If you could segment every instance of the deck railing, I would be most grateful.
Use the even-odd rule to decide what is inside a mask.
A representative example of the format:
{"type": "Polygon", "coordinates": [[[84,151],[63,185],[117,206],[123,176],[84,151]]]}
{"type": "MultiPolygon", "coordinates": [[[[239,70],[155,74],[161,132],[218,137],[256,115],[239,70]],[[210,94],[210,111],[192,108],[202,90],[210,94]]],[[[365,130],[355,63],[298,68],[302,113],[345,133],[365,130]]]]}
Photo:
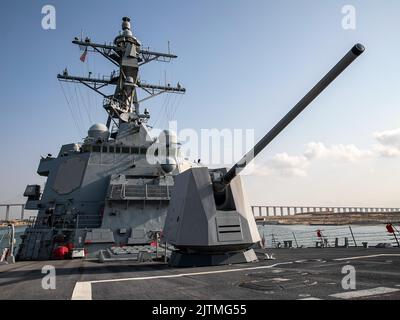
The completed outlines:
{"type": "Polygon", "coordinates": [[[384,223],[371,228],[367,226],[339,226],[335,227],[329,226],[320,226],[319,229],[310,227],[296,228],[292,228],[289,226],[258,225],[263,247],[272,248],[293,248],[316,247],[354,247],[383,246],[400,247],[400,233],[398,227],[391,225],[394,231],[389,233],[384,223]]]}

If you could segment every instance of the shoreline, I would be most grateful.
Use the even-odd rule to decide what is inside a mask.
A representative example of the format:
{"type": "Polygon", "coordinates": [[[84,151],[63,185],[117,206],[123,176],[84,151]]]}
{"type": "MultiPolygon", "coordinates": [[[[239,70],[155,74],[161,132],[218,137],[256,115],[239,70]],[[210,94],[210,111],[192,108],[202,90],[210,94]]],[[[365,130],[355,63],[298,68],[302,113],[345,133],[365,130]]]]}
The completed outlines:
{"type": "Polygon", "coordinates": [[[12,221],[8,222],[0,222],[0,229],[5,228],[7,228],[10,223],[14,225],[16,227],[24,227],[29,225],[29,222],[25,221],[12,221]]]}
{"type": "Polygon", "coordinates": [[[287,216],[275,216],[255,217],[257,224],[286,225],[306,225],[310,226],[315,225],[329,225],[333,226],[350,225],[364,225],[366,226],[371,225],[392,223],[396,224],[400,224],[400,212],[392,212],[390,213],[315,213],[299,214],[287,216]]]}

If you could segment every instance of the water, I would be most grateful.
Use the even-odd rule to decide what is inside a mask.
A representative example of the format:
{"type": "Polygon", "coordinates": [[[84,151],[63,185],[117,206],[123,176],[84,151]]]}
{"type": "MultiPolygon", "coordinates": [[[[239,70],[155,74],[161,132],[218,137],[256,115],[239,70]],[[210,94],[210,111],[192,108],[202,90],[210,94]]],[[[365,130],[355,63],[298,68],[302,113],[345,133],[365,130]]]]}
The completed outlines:
{"type": "MultiPolygon", "coordinates": [[[[9,233],[9,227],[3,228],[0,227],[0,254],[4,248],[9,246],[9,237],[8,233],[9,233]]],[[[20,237],[24,232],[26,228],[26,226],[21,226],[23,227],[16,227],[15,230],[15,235],[16,243],[15,248],[19,248],[18,247],[21,242],[21,238],[20,237]]]]}
{"type": "MultiPolygon", "coordinates": [[[[273,247],[279,242],[283,247],[284,241],[292,241],[292,245],[296,248],[296,240],[298,246],[311,247],[315,247],[315,243],[320,240],[317,236],[317,230],[320,230],[323,237],[328,240],[328,244],[334,246],[335,238],[339,238],[339,245],[343,245],[347,236],[350,246],[354,245],[353,235],[358,246],[362,246],[362,242],[368,242],[368,246],[374,246],[380,243],[388,243],[398,246],[394,236],[388,233],[384,225],[352,225],[353,237],[352,235],[349,226],[317,226],[295,225],[258,225],[261,237],[265,239],[265,245],[268,247],[273,247]]],[[[4,247],[8,246],[9,241],[8,232],[9,228],[0,228],[0,253],[4,247]]],[[[27,227],[23,226],[21,227],[16,227],[16,249],[21,242],[20,237],[27,227]]],[[[397,238],[400,239],[400,234],[397,232],[397,238]]]]}
{"type": "MultiPolygon", "coordinates": [[[[368,246],[374,246],[380,243],[389,243],[394,246],[397,246],[397,242],[393,234],[389,234],[386,229],[385,225],[352,225],[350,230],[349,226],[323,226],[289,225],[258,225],[261,237],[265,239],[265,245],[268,247],[274,247],[278,242],[283,246],[285,241],[292,241],[292,245],[296,248],[296,240],[298,246],[311,247],[315,247],[317,241],[321,240],[317,235],[317,230],[319,230],[324,239],[328,240],[328,245],[333,246],[335,245],[335,238],[339,238],[339,245],[344,245],[345,238],[347,238],[350,246],[354,246],[354,242],[361,247],[363,242],[368,242],[368,246]]],[[[400,235],[397,231],[397,238],[399,239],[400,235]]]]}

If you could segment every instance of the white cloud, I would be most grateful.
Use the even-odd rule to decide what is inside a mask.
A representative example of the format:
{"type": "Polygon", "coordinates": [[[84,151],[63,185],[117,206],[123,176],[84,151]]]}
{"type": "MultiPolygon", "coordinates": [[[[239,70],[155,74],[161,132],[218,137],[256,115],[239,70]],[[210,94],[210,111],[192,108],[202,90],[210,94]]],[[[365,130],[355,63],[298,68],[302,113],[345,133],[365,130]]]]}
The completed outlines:
{"type": "Polygon", "coordinates": [[[291,177],[295,176],[299,177],[303,177],[307,175],[306,170],[310,162],[306,157],[302,156],[291,156],[286,153],[279,153],[274,156],[269,158],[266,160],[261,162],[256,159],[248,166],[241,173],[245,175],[268,176],[276,175],[278,176],[291,177]]]}
{"type": "Polygon", "coordinates": [[[291,156],[286,153],[280,153],[271,158],[266,164],[271,170],[280,174],[284,176],[307,176],[306,170],[310,163],[308,159],[302,155],[298,156],[291,156]]]}
{"type": "Polygon", "coordinates": [[[276,175],[288,177],[302,177],[307,176],[307,170],[313,162],[320,160],[330,161],[330,163],[341,162],[356,163],[363,160],[375,157],[395,157],[400,156],[400,127],[399,129],[377,132],[373,135],[379,144],[374,145],[371,149],[364,150],[359,148],[353,144],[346,145],[342,144],[327,146],[321,142],[311,142],[305,145],[304,151],[299,155],[290,155],[287,153],[280,153],[270,158],[263,163],[254,164],[251,170],[245,170],[246,174],[267,175],[276,175]]]}
{"type": "Polygon", "coordinates": [[[307,168],[315,161],[324,159],[333,162],[349,162],[353,163],[370,157],[374,154],[368,150],[362,150],[353,145],[334,145],[329,147],[320,142],[319,143],[311,142],[306,145],[303,153],[299,155],[290,155],[287,153],[280,153],[273,156],[263,163],[255,164],[254,165],[251,170],[246,170],[244,174],[269,175],[276,175],[286,177],[303,177],[307,176],[307,168]]]}
{"type": "Polygon", "coordinates": [[[389,158],[392,157],[396,157],[400,156],[400,149],[395,147],[382,145],[375,145],[374,148],[375,152],[377,152],[381,157],[385,157],[389,158]]]}
{"type": "Polygon", "coordinates": [[[382,157],[393,157],[400,156],[400,127],[399,129],[389,130],[374,133],[374,138],[380,143],[374,146],[374,150],[382,157]]]}
{"type": "Polygon", "coordinates": [[[311,142],[306,145],[306,149],[304,153],[305,157],[310,160],[325,159],[331,159],[339,161],[357,162],[357,161],[373,156],[373,152],[366,150],[362,150],[352,144],[348,145],[338,144],[340,145],[334,145],[330,147],[326,147],[323,143],[319,143],[311,142]]]}
{"type": "Polygon", "coordinates": [[[383,145],[391,146],[395,146],[400,149],[400,128],[398,129],[390,130],[379,132],[374,133],[374,135],[375,139],[383,145]]]}

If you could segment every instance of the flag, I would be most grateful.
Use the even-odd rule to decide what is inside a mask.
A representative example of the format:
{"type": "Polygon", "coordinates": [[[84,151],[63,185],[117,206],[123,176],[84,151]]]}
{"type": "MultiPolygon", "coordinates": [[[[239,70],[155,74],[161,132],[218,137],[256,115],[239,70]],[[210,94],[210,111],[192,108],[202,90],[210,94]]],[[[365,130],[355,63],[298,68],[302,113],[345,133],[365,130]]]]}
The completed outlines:
{"type": "Polygon", "coordinates": [[[81,61],[84,62],[85,62],[88,50],[87,51],[87,46],[85,50],[83,53],[80,58],[81,61]]]}

